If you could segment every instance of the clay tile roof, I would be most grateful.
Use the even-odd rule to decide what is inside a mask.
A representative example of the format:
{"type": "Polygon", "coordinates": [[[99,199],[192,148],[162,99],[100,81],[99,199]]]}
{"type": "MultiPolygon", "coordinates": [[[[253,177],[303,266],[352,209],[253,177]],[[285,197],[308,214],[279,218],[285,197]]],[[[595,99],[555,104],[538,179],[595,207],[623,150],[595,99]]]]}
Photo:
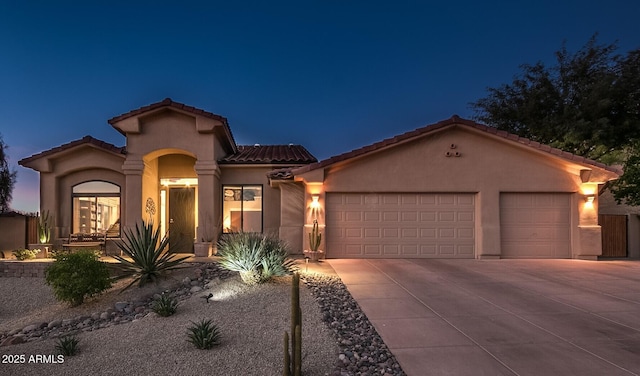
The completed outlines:
{"type": "Polygon", "coordinates": [[[125,119],[164,107],[172,107],[183,111],[210,118],[215,119],[227,124],[227,119],[219,115],[177,102],[174,101],[170,98],[165,98],[164,100],[145,106],[130,111],[112,118],[108,120],[108,123],[112,125],[117,122],[125,119]]]}
{"type": "Polygon", "coordinates": [[[126,150],[125,147],[119,147],[87,135],[82,138],[39,153],[23,159],[17,163],[23,166],[25,164],[37,159],[48,156],[71,149],[78,146],[87,144],[95,146],[116,154],[126,154],[126,150]]]}
{"type": "Polygon", "coordinates": [[[223,158],[218,162],[226,164],[307,164],[317,162],[317,160],[307,149],[300,145],[256,145],[250,146],[244,145],[240,145],[237,152],[223,158]]]}
{"type": "Polygon", "coordinates": [[[548,145],[538,143],[517,135],[466,119],[461,118],[457,115],[453,115],[451,118],[398,135],[361,148],[357,149],[314,163],[294,169],[292,173],[296,175],[317,169],[326,167],[330,165],[389,147],[393,145],[398,144],[416,137],[433,133],[446,127],[457,126],[470,127],[505,139],[514,142],[578,163],[591,165],[620,174],[622,170],[618,168],[611,166],[554,148],[548,145]]]}

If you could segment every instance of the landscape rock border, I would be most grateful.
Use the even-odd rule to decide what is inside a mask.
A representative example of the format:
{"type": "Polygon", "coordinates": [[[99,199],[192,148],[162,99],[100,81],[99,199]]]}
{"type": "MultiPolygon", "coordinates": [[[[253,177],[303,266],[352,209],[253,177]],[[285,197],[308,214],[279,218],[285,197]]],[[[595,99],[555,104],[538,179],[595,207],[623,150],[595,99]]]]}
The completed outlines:
{"type": "MultiPolygon", "coordinates": [[[[399,364],[339,277],[319,274],[301,273],[301,279],[310,290],[321,311],[323,321],[333,332],[340,350],[339,356],[335,363],[331,376],[354,376],[363,375],[406,376],[399,364]]],[[[68,319],[55,319],[49,322],[35,323],[0,335],[0,347],[15,344],[52,338],[57,338],[75,334],[84,331],[92,331],[136,321],[150,315],[156,315],[151,307],[158,293],[134,300],[116,302],[113,307],[103,311],[68,319]]],[[[162,292],[180,301],[187,299],[205,289],[212,287],[237,274],[223,269],[217,263],[195,264],[193,277],[184,277],[179,286],[162,292]]]]}

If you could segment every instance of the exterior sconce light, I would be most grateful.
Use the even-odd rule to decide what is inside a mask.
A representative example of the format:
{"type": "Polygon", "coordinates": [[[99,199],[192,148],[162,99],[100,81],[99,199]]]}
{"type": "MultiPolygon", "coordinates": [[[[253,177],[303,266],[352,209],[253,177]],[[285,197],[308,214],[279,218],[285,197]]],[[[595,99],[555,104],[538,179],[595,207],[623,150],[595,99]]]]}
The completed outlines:
{"type": "Polygon", "coordinates": [[[585,202],[586,202],[590,204],[594,204],[593,203],[595,199],[595,194],[587,194],[584,196],[585,202]]]}
{"type": "Polygon", "coordinates": [[[312,197],[311,208],[315,210],[320,209],[319,196],[315,195],[313,196],[312,197]]]}

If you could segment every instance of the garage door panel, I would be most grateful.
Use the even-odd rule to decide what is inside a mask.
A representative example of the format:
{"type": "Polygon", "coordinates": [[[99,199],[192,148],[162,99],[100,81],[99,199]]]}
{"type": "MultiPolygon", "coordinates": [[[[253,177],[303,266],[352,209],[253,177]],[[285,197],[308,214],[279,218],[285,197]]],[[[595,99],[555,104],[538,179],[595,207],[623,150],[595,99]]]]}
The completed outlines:
{"type": "Polygon", "coordinates": [[[327,193],[326,208],[327,225],[326,230],[327,257],[439,257],[454,258],[458,257],[471,258],[475,257],[474,220],[474,194],[426,194],[386,193],[375,194],[327,193]],[[349,221],[329,221],[330,218],[345,218],[349,221]]]}
{"type": "Polygon", "coordinates": [[[436,213],[434,212],[429,212],[421,212],[420,215],[420,221],[423,222],[432,222],[436,220],[436,213]]]}
{"type": "Polygon", "coordinates": [[[418,233],[417,229],[402,229],[402,237],[406,239],[410,238],[415,239],[417,239],[418,235],[418,233]]]}
{"type": "Polygon", "coordinates": [[[364,212],[364,221],[369,222],[379,222],[380,220],[380,213],[378,212],[366,211],[368,212],[364,212]]]}
{"type": "Polygon", "coordinates": [[[457,238],[461,239],[465,239],[472,240],[474,237],[474,230],[472,229],[458,229],[457,234],[457,238]]]}
{"type": "Polygon", "coordinates": [[[399,221],[400,217],[400,213],[396,211],[387,211],[382,213],[382,221],[385,222],[392,222],[394,223],[399,221]]]}
{"type": "Polygon", "coordinates": [[[417,212],[409,211],[405,211],[401,213],[401,217],[403,222],[413,222],[415,223],[418,219],[418,214],[417,212]]]}
{"type": "Polygon", "coordinates": [[[438,216],[438,220],[442,222],[452,222],[456,220],[455,212],[440,212],[438,216]]]}
{"type": "Polygon", "coordinates": [[[509,258],[571,258],[571,238],[570,234],[571,212],[571,204],[570,195],[565,193],[502,193],[500,199],[501,243],[502,257],[509,258]]]}
{"type": "Polygon", "coordinates": [[[421,205],[427,206],[431,206],[435,205],[436,201],[436,196],[434,195],[422,195],[418,196],[420,197],[419,201],[421,205]]]}
{"type": "Polygon", "coordinates": [[[384,245],[383,248],[383,255],[386,256],[397,256],[401,254],[399,245],[384,245]]]}
{"type": "Polygon", "coordinates": [[[395,228],[384,228],[383,231],[383,237],[386,238],[391,238],[393,239],[398,238],[399,234],[399,229],[395,228]]]}

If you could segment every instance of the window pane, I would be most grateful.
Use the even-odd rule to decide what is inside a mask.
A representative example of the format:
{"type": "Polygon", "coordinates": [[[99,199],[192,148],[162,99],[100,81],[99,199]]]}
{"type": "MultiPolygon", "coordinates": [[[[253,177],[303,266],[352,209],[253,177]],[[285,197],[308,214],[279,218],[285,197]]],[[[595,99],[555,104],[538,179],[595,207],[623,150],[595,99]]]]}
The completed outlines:
{"type": "Polygon", "coordinates": [[[223,230],[225,233],[232,232],[240,232],[242,229],[242,186],[223,186],[223,230]]]}
{"type": "Polygon", "coordinates": [[[242,227],[244,232],[262,232],[262,186],[243,186],[243,225],[242,227]]]}
{"type": "Polygon", "coordinates": [[[120,187],[114,184],[102,181],[91,181],[75,185],[73,189],[72,228],[72,233],[106,233],[110,237],[120,237],[120,232],[119,220],[120,216],[120,187]]]}
{"type": "Polygon", "coordinates": [[[225,233],[232,232],[262,232],[262,186],[250,186],[223,186],[223,230],[225,233]]]}
{"type": "Polygon", "coordinates": [[[97,213],[96,232],[103,233],[107,233],[107,236],[116,237],[120,235],[119,221],[120,215],[120,197],[97,197],[97,213]]]}
{"type": "Polygon", "coordinates": [[[95,222],[94,216],[95,212],[95,197],[73,197],[73,233],[89,233],[93,232],[92,229],[95,222]]]}
{"type": "Polygon", "coordinates": [[[99,194],[120,194],[120,187],[114,184],[108,182],[100,181],[90,181],[84,183],[78,184],[73,187],[73,193],[77,193],[84,194],[88,193],[99,194]]]}

